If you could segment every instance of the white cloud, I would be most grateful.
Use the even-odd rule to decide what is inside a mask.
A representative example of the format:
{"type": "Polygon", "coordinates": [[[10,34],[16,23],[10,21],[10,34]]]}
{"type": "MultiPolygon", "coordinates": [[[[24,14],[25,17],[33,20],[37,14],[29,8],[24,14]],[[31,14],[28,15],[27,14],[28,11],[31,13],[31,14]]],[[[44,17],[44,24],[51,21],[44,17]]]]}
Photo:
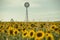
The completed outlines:
{"type": "Polygon", "coordinates": [[[28,1],[29,2],[31,7],[39,7],[40,5],[36,3],[33,3],[36,1],[28,0],[3,0],[3,7],[2,5],[3,8],[14,7],[23,7],[25,2],[28,1]]]}
{"type": "Polygon", "coordinates": [[[60,8],[60,7],[57,7],[60,5],[55,4],[59,1],[56,2],[56,0],[54,1],[55,0],[3,0],[2,4],[3,2],[3,4],[0,10],[3,9],[1,14],[1,12],[0,13],[1,15],[0,18],[6,21],[7,19],[7,21],[11,19],[12,18],[15,20],[19,20],[17,21],[21,20],[25,20],[25,13],[24,9],[25,11],[24,7],[24,3],[27,1],[30,3],[30,9],[32,10],[29,11],[30,15],[29,16],[30,20],[36,19],[34,20],[39,20],[39,19],[43,21],[49,20],[52,21],[50,20],[55,20],[56,17],[56,20],[60,20],[59,16],[60,18],[60,10],[57,9],[60,8]],[[11,8],[11,9],[10,10],[10,8],[11,8]],[[17,10],[17,8],[18,8],[18,9],[17,10]]]}

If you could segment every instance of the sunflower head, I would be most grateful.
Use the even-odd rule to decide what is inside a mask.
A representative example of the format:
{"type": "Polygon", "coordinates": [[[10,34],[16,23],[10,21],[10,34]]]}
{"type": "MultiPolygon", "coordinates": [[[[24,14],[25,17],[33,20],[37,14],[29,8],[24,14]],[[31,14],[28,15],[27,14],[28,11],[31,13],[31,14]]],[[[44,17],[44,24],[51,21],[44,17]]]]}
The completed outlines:
{"type": "Polygon", "coordinates": [[[46,33],[46,40],[54,40],[54,38],[52,34],[50,33],[46,33]]]}
{"type": "Polygon", "coordinates": [[[28,31],[24,30],[26,31],[22,32],[22,37],[24,38],[28,36],[28,31]]]}
{"type": "Polygon", "coordinates": [[[39,40],[41,39],[35,38],[35,40],[39,40]]]}
{"type": "Polygon", "coordinates": [[[18,34],[20,32],[16,29],[14,29],[13,32],[14,36],[18,34]]]}
{"type": "Polygon", "coordinates": [[[7,30],[15,29],[13,27],[9,26],[7,30]]]}
{"type": "Polygon", "coordinates": [[[53,30],[53,32],[56,27],[56,25],[51,25],[50,30],[53,30]]]}
{"type": "Polygon", "coordinates": [[[16,24],[15,23],[14,28],[18,29],[18,24],[16,24]]]}
{"type": "Polygon", "coordinates": [[[20,28],[16,29],[20,32],[21,32],[21,29],[20,28]]]}
{"type": "Polygon", "coordinates": [[[13,30],[11,29],[12,30],[8,30],[8,36],[14,35],[13,34],[13,30]]]}
{"type": "Polygon", "coordinates": [[[57,28],[53,29],[56,31],[59,29],[57,28]]]}
{"type": "Polygon", "coordinates": [[[0,25],[0,29],[4,29],[4,25],[0,25]]]}
{"type": "Polygon", "coordinates": [[[35,37],[39,39],[45,38],[44,37],[44,32],[42,31],[38,31],[37,30],[36,35],[35,37]]]}
{"type": "Polygon", "coordinates": [[[4,29],[2,29],[1,31],[0,29],[0,33],[3,33],[4,31],[4,29]]]}
{"type": "Polygon", "coordinates": [[[13,27],[9,27],[7,30],[9,36],[12,35],[13,35],[14,28],[13,27]]]}
{"type": "Polygon", "coordinates": [[[3,32],[7,34],[8,33],[7,29],[4,29],[3,32]]]}
{"type": "Polygon", "coordinates": [[[20,31],[25,32],[26,30],[26,28],[24,28],[20,31]]]}
{"type": "Polygon", "coordinates": [[[33,38],[35,34],[34,30],[30,30],[28,36],[31,38],[33,38]]]}

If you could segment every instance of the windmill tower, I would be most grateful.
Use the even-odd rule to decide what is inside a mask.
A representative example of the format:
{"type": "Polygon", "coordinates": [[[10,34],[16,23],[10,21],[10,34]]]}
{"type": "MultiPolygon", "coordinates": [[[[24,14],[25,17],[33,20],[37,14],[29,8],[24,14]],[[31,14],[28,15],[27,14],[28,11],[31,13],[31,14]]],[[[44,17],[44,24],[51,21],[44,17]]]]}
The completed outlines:
{"type": "Polygon", "coordinates": [[[26,22],[28,22],[28,7],[30,6],[29,2],[25,2],[24,6],[26,7],[26,22]]]}

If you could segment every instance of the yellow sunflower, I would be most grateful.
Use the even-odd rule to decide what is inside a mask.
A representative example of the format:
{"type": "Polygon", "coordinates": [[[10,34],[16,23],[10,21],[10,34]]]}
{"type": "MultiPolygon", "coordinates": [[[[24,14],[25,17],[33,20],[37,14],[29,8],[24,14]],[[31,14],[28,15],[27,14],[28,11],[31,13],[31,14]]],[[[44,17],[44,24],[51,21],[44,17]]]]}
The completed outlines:
{"type": "Polygon", "coordinates": [[[50,30],[53,30],[53,32],[56,27],[56,25],[51,25],[50,28],[50,30]]]}
{"type": "Polygon", "coordinates": [[[31,28],[36,28],[37,27],[35,22],[31,22],[30,25],[31,28]]]}
{"type": "Polygon", "coordinates": [[[8,29],[8,35],[13,35],[13,32],[14,28],[10,27],[8,29]]]}
{"type": "Polygon", "coordinates": [[[37,31],[35,35],[35,38],[42,39],[44,38],[44,32],[42,31],[37,31]]]}
{"type": "Polygon", "coordinates": [[[60,35],[60,28],[58,31],[60,35]]]}
{"type": "Polygon", "coordinates": [[[5,29],[8,29],[10,25],[11,24],[7,23],[5,25],[5,29]]]}
{"type": "Polygon", "coordinates": [[[52,34],[50,33],[46,33],[46,40],[54,40],[54,38],[52,34]]]}
{"type": "Polygon", "coordinates": [[[4,29],[4,26],[6,25],[0,25],[0,29],[4,29]]]}
{"type": "Polygon", "coordinates": [[[60,29],[58,28],[53,29],[56,31],[57,31],[60,29]]]}
{"type": "Polygon", "coordinates": [[[8,30],[8,35],[10,35],[8,36],[13,35],[13,29],[9,29],[11,30],[8,30]]]}
{"type": "Polygon", "coordinates": [[[9,26],[8,29],[8,30],[15,29],[13,27],[9,26]]]}
{"type": "Polygon", "coordinates": [[[59,34],[59,30],[60,29],[56,28],[54,29],[55,33],[59,34]]]}
{"type": "Polygon", "coordinates": [[[7,34],[7,29],[3,29],[5,30],[3,32],[7,34]]]}
{"type": "Polygon", "coordinates": [[[18,34],[19,32],[16,28],[15,30],[14,28],[13,33],[14,36],[18,34]]]}
{"type": "Polygon", "coordinates": [[[34,39],[36,40],[40,40],[42,39],[36,38],[34,39]]]}
{"type": "Polygon", "coordinates": [[[20,28],[17,29],[20,33],[22,29],[20,28]]]}
{"type": "Polygon", "coordinates": [[[26,29],[23,33],[22,31],[22,36],[23,38],[28,36],[28,31],[26,29]]]}
{"type": "Polygon", "coordinates": [[[39,40],[41,39],[35,38],[35,40],[39,40]]]}
{"type": "Polygon", "coordinates": [[[51,33],[51,31],[50,30],[46,30],[47,33],[51,33]]]}
{"type": "Polygon", "coordinates": [[[27,24],[26,22],[26,27],[29,28],[31,28],[29,21],[27,24]]]}
{"type": "Polygon", "coordinates": [[[17,29],[21,27],[20,26],[19,24],[14,24],[13,27],[17,29]]]}
{"type": "Polygon", "coordinates": [[[33,38],[35,34],[34,30],[30,30],[28,36],[31,38],[33,38]]]}
{"type": "Polygon", "coordinates": [[[0,30],[0,33],[3,33],[4,31],[5,30],[0,30]]]}
{"type": "Polygon", "coordinates": [[[24,28],[20,31],[25,32],[26,30],[26,28],[24,28]]]}

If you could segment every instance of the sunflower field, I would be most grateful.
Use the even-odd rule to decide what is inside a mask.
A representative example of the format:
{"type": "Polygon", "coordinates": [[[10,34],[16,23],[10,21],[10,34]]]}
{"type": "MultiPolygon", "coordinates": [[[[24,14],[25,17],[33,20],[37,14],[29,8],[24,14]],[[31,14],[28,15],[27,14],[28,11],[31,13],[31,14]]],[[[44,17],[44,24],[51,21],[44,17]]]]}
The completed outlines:
{"type": "Polygon", "coordinates": [[[0,40],[60,40],[60,22],[0,22],[0,40]]]}

